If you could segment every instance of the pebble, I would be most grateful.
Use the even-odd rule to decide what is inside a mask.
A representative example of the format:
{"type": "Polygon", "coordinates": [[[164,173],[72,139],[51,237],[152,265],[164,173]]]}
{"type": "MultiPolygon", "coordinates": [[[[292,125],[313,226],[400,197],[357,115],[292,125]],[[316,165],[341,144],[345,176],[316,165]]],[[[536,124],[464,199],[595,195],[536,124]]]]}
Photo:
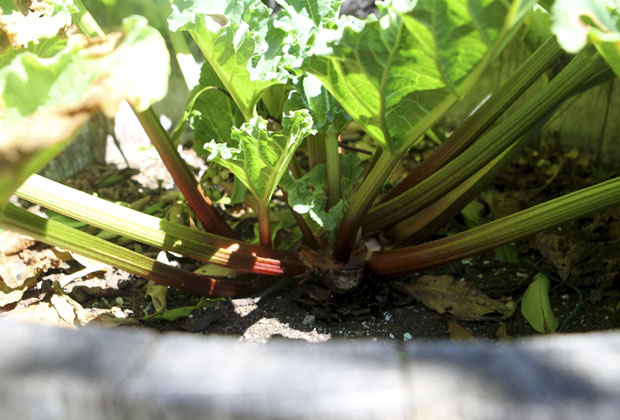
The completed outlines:
{"type": "Polygon", "coordinates": [[[316,317],[315,316],[311,314],[307,314],[302,321],[303,325],[311,325],[315,323],[316,319],[316,317]]]}
{"type": "Polygon", "coordinates": [[[384,317],[385,321],[390,321],[392,318],[393,317],[391,313],[387,312],[384,312],[384,317]]]}
{"type": "Polygon", "coordinates": [[[403,340],[406,341],[404,342],[409,341],[413,339],[413,336],[408,332],[407,332],[403,334],[403,340]]]}

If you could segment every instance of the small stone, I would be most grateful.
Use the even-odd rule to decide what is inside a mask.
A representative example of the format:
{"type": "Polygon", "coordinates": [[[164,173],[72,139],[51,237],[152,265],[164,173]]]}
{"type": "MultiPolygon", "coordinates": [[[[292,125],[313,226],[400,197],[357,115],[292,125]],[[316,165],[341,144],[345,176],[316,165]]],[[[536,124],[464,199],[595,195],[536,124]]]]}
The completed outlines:
{"type": "Polygon", "coordinates": [[[395,337],[391,332],[389,335],[390,339],[394,339],[395,337]]]}
{"type": "Polygon", "coordinates": [[[303,325],[311,325],[315,323],[316,319],[316,317],[315,316],[311,314],[307,314],[302,321],[303,325]]]}
{"type": "Polygon", "coordinates": [[[405,342],[409,341],[413,339],[413,336],[408,332],[407,332],[403,334],[403,339],[405,342]]]}
{"type": "Polygon", "coordinates": [[[387,312],[384,312],[384,317],[385,321],[390,321],[392,318],[393,317],[391,313],[387,312]]]}
{"type": "Polygon", "coordinates": [[[115,301],[118,306],[122,305],[124,301],[122,297],[118,296],[120,297],[116,297],[115,301]]]}

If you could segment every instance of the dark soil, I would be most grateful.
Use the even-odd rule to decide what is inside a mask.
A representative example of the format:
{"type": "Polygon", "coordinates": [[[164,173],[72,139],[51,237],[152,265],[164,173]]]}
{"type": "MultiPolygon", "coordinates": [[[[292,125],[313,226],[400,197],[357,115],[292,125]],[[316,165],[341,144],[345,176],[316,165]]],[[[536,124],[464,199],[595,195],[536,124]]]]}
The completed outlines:
{"type": "MultiPolygon", "coordinates": [[[[456,340],[474,338],[494,340],[514,338],[537,334],[520,313],[519,307],[508,319],[489,318],[476,321],[457,320],[448,313],[440,314],[424,306],[398,287],[424,275],[448,275],[477,287],[492,298],[517,304],[536,273],[543,272],[552,280],[551,299],[553,309],[560,321],[560,332],[580,332],[613,329],[620,326],[619,300],[620,288],[620,209],[614,208],[558,227],[511,245],[518,262],[505,262],[496,258],[497,253],[492,252],[407,277],[383,278],[366,273],[358,290],[351,294],[334,295],[322,286],[308,282],[301,285],[294,281],[281,281],[258,297],[218,301],[213,308],[194,310],[191,315],[172,322],[149,319],[155,311],[151,297],[146,294],[146,281],[118,270],[96,272],[69,282],[62,281],[66,276],[84,268],[74,260],[63,261],[46,246],[32,242],[20,243],[13,249],[8,248],[6,236],[1,240],[4,278],[30,278],[30,285],[21,299],[2,307],[3,315],[73,326],[91,323],[109,325],[130,325],[167,330],[179,330],[205,334],[222,334],[236,336],[245,341],[260,342],[281,338],[319,342],[339,337],[398,340],[451,338],[456,340]],[[62,314],[56,295],[63,293],[53,281],[59,281],[68,301],[79,314],[73,321],[62,314]]],[[[562,156],[529,150],[520,156],[479,198],[482,220],[490,220],[608,178],[611,174],[595,170],[595,165],[575,152],[562,156]]],[[[103,198],[132,202],[147,193],[157,196],[161,191],[146,171],[108,187],[96,187],[104,179],[118,171],[114,165],[92,167],[67,182],[89,192],[95,191],[103,198]]],[[[197,304],[199,296],[168,289],[166,304],[168,309],[197,304]]],[[[467,221],[460,216],[442,232],[453,232],[464,229],[467,221]]],[[[167,255],[172,262],[190,270],[199,267],[194,262],[167,255]]],[[[153,257],[159,252],[130,242],[130,247],[153,257]]],[[[187,151],[189,162],[199,163],[191,151],[187,151]]],[[[154,168],[149,159],[149,172],[154,168]]],[[[413,154],[410,163],[418,160],[413,154]]]]}

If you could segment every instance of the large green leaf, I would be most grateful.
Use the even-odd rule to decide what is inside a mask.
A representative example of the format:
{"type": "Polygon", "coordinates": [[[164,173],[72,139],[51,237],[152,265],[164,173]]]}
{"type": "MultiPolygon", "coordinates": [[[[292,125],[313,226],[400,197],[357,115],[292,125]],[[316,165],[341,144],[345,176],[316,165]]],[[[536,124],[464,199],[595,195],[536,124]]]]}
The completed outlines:
{"type": "Polygon", "coordinates": [[[553,21],[552,30],[556,35],[561,46],[568,52],[575,53],[582,49],[590,41],[597,49],[617,75],[620,76],[620,2],[616,0],[556,0],[552,9],[552,17],[553,21]]]}
{"type": "Polygon", "coordinates": [[[156,30],[148,26],[144,18],[133,16],[123,22],[123,33],[109,35],[107,40],[93,41],[79,35],[72,36],[60,51],[50,57],[43,58],[28,50],[13,55],[9,63],[0,70],[0,203],[7,199],[14,189],[31,174],[41,169],[62,147],[61,143],[70,138],[83,123],[99,108],[112,117],[122,100],[128,100],[138,111],[142,111],[165,96],[169,71],[169,58],[164,39],[156,30]]]}
{"type": "Polygon", "coordinates": [[[194,87],[194,92],[201,92],[194,103],[190,120],[191,126],[194,130],[194,148],[198,154],[205,155],[204,143],[214,140],[220,143],[226,143],[230,141],[232,128],[242,125],[245,120],[243,115],[225,90],[225,88],[209,64],[204,62],[198,86],[194,87]]]}
{"type": "Polygon", "coordinates": [[[266,52],[267,47],[264,40],[269,24],[270,10],[258,0],[235,1],[231,0],[174,0],[171,14],[168,20],[171,31],[186,30],[190,32],[209,63],[245,117],[249,119],[253,116],[255,107],[263,92],[269,86],[286,81],[286,76],[278,72],[268,75],[262,74],[260,79],[254,75],[251,64],[261,59],[266,52]]]}
{"type": "Polygon", "coordinates": [[[231,170],[237,179],[242,182],[255,197],[262,203],[268,203],[282,177],[286,172],[297,148],[307,136],[314,133],[312,129],[312,118],[306,109],[292,112],[284,116],[281,131],[268,131],[268,121],[260,117],[256,117],[244,124],[239,128],[233,128],[230,141],[226,144],[217,142],[213,140],[205,144],[205,148],[209,153],[208,160],[213,161],[231,170]]]}
{"type": "Polygon", "coordinates": [[[505,43],[507,34],[511,33],[534,2],[529,0],[511,2],[504,0],[402,0],[381,2],[379,17],[370,16],[363,21],[351,18],[340,20],[337,31],[323,30],[318,39],[331,38],[323,52],[317,48],[312,51],[316,54],[305,61],[304,68],[317,76],[351,116],[356,120],[381,147],[393,153],[400,153],[437,121],[449,107],[469,90],[487,63],[505,43]]]}

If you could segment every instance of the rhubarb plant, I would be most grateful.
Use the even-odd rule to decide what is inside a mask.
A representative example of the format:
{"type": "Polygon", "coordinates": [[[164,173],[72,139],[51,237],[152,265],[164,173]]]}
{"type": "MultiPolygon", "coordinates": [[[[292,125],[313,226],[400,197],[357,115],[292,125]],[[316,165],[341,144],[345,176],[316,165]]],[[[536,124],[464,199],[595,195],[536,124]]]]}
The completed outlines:
{"type": "Polygon", "coordinates": [[[619,6],[615,0],[556,1],[553,6],[532,0],[389,0],[377,2],[378,12],[363,19],[339,15],[340,0],[277,0],[278,11],[271,10],[258,0],[169,0],[168,28],[157,27],[171,39],[172,54],[168,53],[163,36],[141,16],[127,17],[120,32],[105,34],[80,0],[34,0],[28,3],[2,0],[0,22],[4,50],[0,58],[0,227],[22,232],[164,284],[210,296],[230,296],[253,293],[282,276],[304,280],[309,272],[319,272],[327,286],[346,292],[358,286],[362,269],[385,275],[410,273],[454,261],[509,243],[553,226],[620,203],[620,180],[613,179],[459,233],[431,241],[427,240],[456,215],[514,158],[551,114],[568,97],[618,69],[619,6]],[[35,175],[99,108],[111,116],[122,99],[128,101],[204,230],[187,227],[94,197],[35,175]],[[454,104],[475,88],[482,73],[515,35],[529,31],[526,21],[535,26],[529,40],[537,47],[526,61],[425,160],[392,189],[388,179],[412,147],[430,131],[454,104]],[[238,271],[260,274],[251,278],[214,278],[173,268],[56,221],[43,219],[7,202],[11,193],[45,208],[128,239],[238,271]],[[193,131],[194,148],[214,173],[229,169],[235,181],[230,202],[256,214],[259,245],[243,241],[206,194],[176,150],[176,140],[186,127],[193,131]],[[173,133],[166,132],[150,105],[165,96],[170,55],[180,62],[188,56],[190,38],[201,52],[202,71],[173,133]],[[373,157],[365,164],[341,138],[341,133],[354,123],[373,143],[373,157]],[[517,109],[504,116],[506,110],[533,82],[553,68],[557,75],[517,109]],[[303,244],[285,242],[289,248],[279,248],[273,239],[277,227],[286,225],[303,235],[303,244]],[[285,224],[283,211],[292,215],[285,224]]]}

